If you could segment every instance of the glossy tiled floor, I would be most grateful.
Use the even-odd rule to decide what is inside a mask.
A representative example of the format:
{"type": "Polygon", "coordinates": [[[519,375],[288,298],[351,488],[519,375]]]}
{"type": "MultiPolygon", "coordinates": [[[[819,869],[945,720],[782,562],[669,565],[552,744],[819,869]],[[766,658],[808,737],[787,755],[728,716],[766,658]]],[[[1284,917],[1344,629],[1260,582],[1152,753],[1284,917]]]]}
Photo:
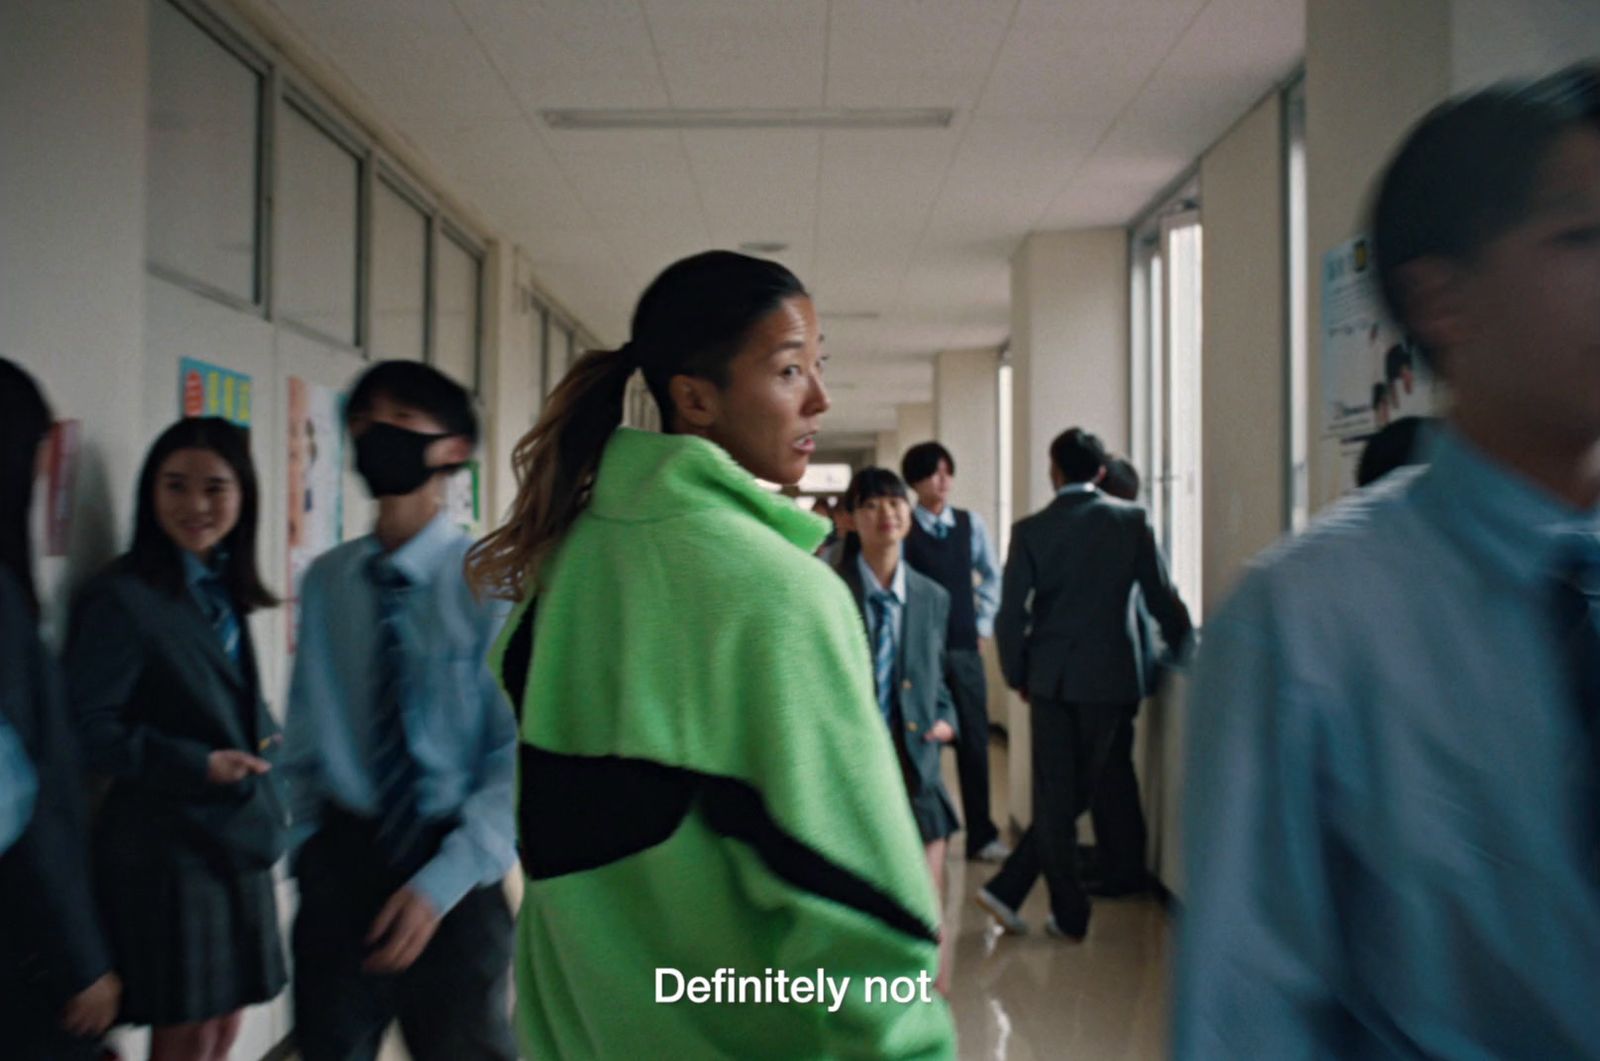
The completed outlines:
{"type": "MultiPolygon", "coordinates": [[[[972,899],[996,867],[962,861],[960,835],[952,846],[959,853],[947,865],[947,930],[954,933],[950,1001],[957,1023],[962,1061],[1139,1061],[1164,1057],[1166,1038],[1168,927],[1165,912],[1151,899],[1097,902],[1086,941],[1075,945],[1048,937],[1041,931],[1049,910],[1042,881],[1021,910],[1036,931],[1025,937],[1004,936],[972,899]]],[[[1005,749],[991,748],[994,811],[998,821],[1007,820],[1005,749]]],[[[406,1056],[394,1035],[379,1061],[402,1061],[406,1056]]],[[[951,756],[946,756],[947,787],[953,799],[960,801],[951,756]]]]}
{"type": "MultiPolygon", "coordinates": [[[[1020,911],[1035,931],[1024,937],[1004,936],[972,899],[997,867],[962,861],[959,836],[953,838],[957,857],[948,861],[947,930],[955,934],[950,1000],[957,1023],[962,1061],[1028,1061],[1069,1058],[1078,1061],[1126,1061],[1164,1057],[1166,1040],[1168,936],[1167,915],[1155,901],[1147,899],[1096,902],[1087,939],[1081,944],[1066,943],[1043,934],[1049,904],[1041,881],[1020,911]]],[[[998,821],[1006,820],[1004,749],[991,749],[995,815],[998,821]]],[[[946,756],[947,789],[959,799],[950,757],[946,756]]]]}

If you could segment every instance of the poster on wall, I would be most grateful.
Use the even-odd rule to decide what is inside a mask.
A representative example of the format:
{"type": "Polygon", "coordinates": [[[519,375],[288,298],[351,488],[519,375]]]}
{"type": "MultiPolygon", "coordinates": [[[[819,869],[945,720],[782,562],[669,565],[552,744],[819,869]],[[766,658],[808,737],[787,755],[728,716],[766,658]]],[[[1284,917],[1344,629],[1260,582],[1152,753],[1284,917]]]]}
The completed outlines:
{"type": "Polygon", "coordinates": [[[342,513],[343,459],[339,392],[296,377],[288,378],[287,561],[290,606],[285,611],[288,625],[287,640],[289,654],[294,653],[298,618],[299,585],[304,574],[316,557],[339,543],[342,537],[342,513]]]}
{"type": "Polygon", "coordinates": [[[1433,415],[1436,401],[1435,384],[1417,350],[1390,320],[1381,303],[1368,237],[1362,234],[1323,255],[1321,285],[1320,438],[1336,445],[1340,456],[1336,494],[1355,488],[1354,469],[1367,438],[1401,417],[1433,415]]]}
{"type": "Polygon", "coordinates": [[[451,514],[453,522],[469,535],[476,536],[481,532],[481,468],[479,460],[471,460],[457,473],[447,480],[446,507],[451,514]]]}
{"type": "Polygon", "coordinates": [[[48,437],[47,480],[45,495],[45,555],[52,557],[67,556],[71,537],[80,441],[80,422],[76,420],[60,420],[53,424],[48,437]]]}
{"type": "Polygon", "coordinates": [[[180,360],[179,385],[179,408],[181,417],[218,416],[246,429],[251,426],[252,404],[252,384],[250,376],[190,358],[180,360]]]}

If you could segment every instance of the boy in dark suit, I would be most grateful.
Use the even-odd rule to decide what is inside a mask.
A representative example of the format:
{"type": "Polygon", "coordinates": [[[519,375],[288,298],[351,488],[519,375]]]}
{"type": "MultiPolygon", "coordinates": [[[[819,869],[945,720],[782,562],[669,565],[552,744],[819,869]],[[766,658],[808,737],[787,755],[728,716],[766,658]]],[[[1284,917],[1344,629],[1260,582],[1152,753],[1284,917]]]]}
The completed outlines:
{"type": "Polygon", "coordinates": [[[1133,716],[1143,690],[1140,641],[1129,600],[1137,588],[1168,645],[1181,653],[1192,635],[1189,614],[1171,581],[1143,508],[1105,496],[1097,486],[1106,474],[1107,455],[1098,437],[1075,427],[1056,438],[1051,445],[1051,477],[1058,496],[1045,510],[1016,524],[1006,566],[996,636],[1006,681],[1031,705],[1034,821],[999,873],[979,893],[978,902],[1011,932],[1027,931],[1016,910],[1042,872],[1049,888],[1052,912],[1046,931],[1061,938],[1080,939],[1087,933],[1090,910],[1077,870],[1076,820],[1093,795],[1119,727],[1133,716]]]}

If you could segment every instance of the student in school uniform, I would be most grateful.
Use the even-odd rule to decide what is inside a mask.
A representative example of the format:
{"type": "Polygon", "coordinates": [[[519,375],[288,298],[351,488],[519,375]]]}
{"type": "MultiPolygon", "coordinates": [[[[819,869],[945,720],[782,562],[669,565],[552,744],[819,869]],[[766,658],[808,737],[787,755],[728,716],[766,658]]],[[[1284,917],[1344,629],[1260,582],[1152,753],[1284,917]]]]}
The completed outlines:
{"type": "Polygon", "coordinates": [[[217,417],[175,422],[154,442],[141,471],[133,547],[86,587],[73,616],[65,661],[70,699],[87,766],[109,782],[94,830],[95,878],[116,968],[123,979],[122,1020],[152,1026],[151,1061],[214,1061],[228,1057],[246,1007],[276,997],[286,980],[272,873],[286,840],[286,808],[272,764],[280,736],[263,696],[247,616],[276,602],[259,575],[256,559],[259,490],[244,431],[217,417]]]}
{"type": "MultiPolygon", "coordinates": [[[[957,739],[956,708],[945,679],[949,594],[939,584],[903,563],[902,546],[912,526],[912,512],[905,483],[889,469],[869,467],[854,476],[843,501],[856,529],[847,539],[838,568],[861,612],[872,651],[875,699],[895,746],[935,890],[942,902],[947,838],[962,827],[940,776],[941,748],[957,739]]],[[[941,937],[938,985],[942,992],[948,983],[948,936],[941,937]]]]}
{"type": "MultiPolygon", "coordinates": [[[[0,853],[0,1021],[5,1056],[16,1061],[92,1061],[99,1056],[98,1038],[115,1019],[122,990],[99,924],[88,872],[87,822],[76,743],[65,710],[57,668],[40,639],[28,528],[35,474],[52,417],[36,383],[17,365],[0,359],[0,718],[37,789],[28,806],[31,812],[13,846],[0,853]]],[[[14,779],[12,763],[0,762],[0,774],[14,779]]]]}
{"type": "Polygon", "coordinates": [[[374,532],[326,552],[309,568],[300,590],[300,624],[288,712],[286,769],[293,805],[300,906],[294,929],[296,1041],[304,1061],[358,1061],[375,1057],[386,1027],[396,1019],[415,1061],[513,1061],[516,1055],[510,1020],[512,917],[501,883],[514,864],[514,718],[485,661],[505,610],[474,595],[464,580],[463,561],[471,543],[444,504],[447,479],[470,459],[479,433],[468,392],[433,367],[390,360],[373,366],[354,384],[345,409],[358,469],[379,506],[374,532]]]}

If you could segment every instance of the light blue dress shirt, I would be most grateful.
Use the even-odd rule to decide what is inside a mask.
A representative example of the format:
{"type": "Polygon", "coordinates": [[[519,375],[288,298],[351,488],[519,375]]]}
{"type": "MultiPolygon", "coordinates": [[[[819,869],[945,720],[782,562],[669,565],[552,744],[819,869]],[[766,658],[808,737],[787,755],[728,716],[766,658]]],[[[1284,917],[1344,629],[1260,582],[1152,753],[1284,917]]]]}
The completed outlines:
{"type": "MultiPolygon", "coordinates": [[[[992,537],[983,518],[975,511],[968,510],[972,525],[972,567],[978,578],[975,591],[976,621],[977,631],[980,637],[989,638],[993,636],[994,620],[999,608],[1001,591],[1001,571],[992,537]]],[[[914,516],[924,532],[933,535],[938,524],[952,530],[956,524],[954,507],[947,505],[938,516],[919,503],[914,509],[914,516]]]]}
{"type": "MultiPolygon", "coordinates": [[[[472,889],[500,881],[515,859],[514,791],[516,728],[510,706],[486,663],[487,655],[508,611],[500,602],[479,602],[465,582],[462,565],[471,542],[443,511],[426,528],[391,554],[391,562],[411,580],[398,626],[408,662],[403,703],[407,743],[420,768],[419,810],[426,818],[459,817],[460,825],[443,840],[439,853],[409,881],[444,915],[472,889]]],[[[382,549],[372,535],[337,546],[317,559],[304,577],[300,592],[300,627],[289,698],[284,769],[291,796],[295,846],[315,832],[321,810],[330,803],[361,817],[377,817],[377,781],[371,768],[370,720],[378,693],[379,601],[366,566],[382,549]]]]}
{"type": "Polygon", "coordinates": [[[4,719],[0,716],[0,853],[5,850],[20,837],[31,819],[37,793],[37,780],[29,758],[16,732],[4,719]]]}
{"type": "Polygon", "coordinates": [[[1447,431],[1430,468],[1401,471],[1335,508],[1306,533],[1268,553],[1207,628],[1188,714],[1184,909],[1176,967],[1174,1049],[1179,1058],[1600,1057],[1600,764],[1584,735],[1554,607],[1553,583],[1574,540],[1600,536],[1600,511],[1577,512],[1510,473],[1447,431]]]}

